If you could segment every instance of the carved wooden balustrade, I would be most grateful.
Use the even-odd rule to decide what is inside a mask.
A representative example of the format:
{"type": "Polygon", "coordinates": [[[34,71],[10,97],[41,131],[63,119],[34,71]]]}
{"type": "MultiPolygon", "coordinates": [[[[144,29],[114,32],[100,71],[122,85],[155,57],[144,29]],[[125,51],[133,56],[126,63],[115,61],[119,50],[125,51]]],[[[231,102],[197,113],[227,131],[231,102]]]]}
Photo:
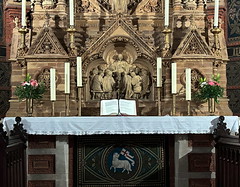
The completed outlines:
{"type": "Polygon", "coordinates": [[[214,132],[216,144],[215,146],[216,150],[216,186],[219,187],[239,187],[240,185],[240,135],[236,136],[230,135],[230,130],[226,128],[226,123],[222,122],[224,121],[224,117],[220,115],[218,125],[214,132]]]}
{"type": "Polygon", "coordinates": [[[11,131],[9,136],[7,136],[7,134],[3,129],[3,124],[0,123],[0,186],[3,187],[26,187],[26,156],[25,152],[26,148],[26,141],[27,139],[26,130],[23,129],[23,125],[19,122],[21,122],[21,118],[20,117],[16,117],[16,124],[14,124],[14,129],[11,131]]]}

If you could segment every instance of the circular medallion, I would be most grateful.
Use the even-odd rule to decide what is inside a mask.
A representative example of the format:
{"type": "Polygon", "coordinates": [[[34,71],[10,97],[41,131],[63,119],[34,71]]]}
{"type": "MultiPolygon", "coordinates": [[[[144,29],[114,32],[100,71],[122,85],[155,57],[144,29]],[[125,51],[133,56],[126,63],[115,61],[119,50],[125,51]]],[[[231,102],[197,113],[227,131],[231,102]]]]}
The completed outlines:
{"type": "Polygon", "coordinates": [[[115,180],[123,180],[125,181],[130,180],[135,176],[137,175],[140,169],[141,164],[140,163],[140,159],[138,151],[137,152],[134,148],[127,146],[112,146],[107,149],[106,150],[103,156],[102,163],[104,170],[109,177],[115,180]]]}

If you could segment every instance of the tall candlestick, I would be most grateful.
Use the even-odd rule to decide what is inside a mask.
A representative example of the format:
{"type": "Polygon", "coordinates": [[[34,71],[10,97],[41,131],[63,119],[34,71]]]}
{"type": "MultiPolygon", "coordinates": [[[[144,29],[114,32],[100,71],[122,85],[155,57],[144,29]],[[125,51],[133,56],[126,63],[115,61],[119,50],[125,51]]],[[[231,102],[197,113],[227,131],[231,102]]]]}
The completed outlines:
{"type": "Polygon", "coordinates": [[[218,27],[219,12],[219,0],[215,0],[214,14],[214,27],[218,27]]]}
{"type": "Polygon", "coordinates": [[[163,58],[159,57],[157,59],[157,87],[162,87],[162,59],[163,58]]]}
{"type": "Polygon", "coordinates": [[[169,0],[165,0],[165,8],[164,21],[164,26],[167,27],[169,26],[169,0]]]}
{"type": "Polygon", "coordinates": [[[177,92],[177,64],[176,63],[172,63],[171,66],[171,80],[172,86],[171,84],[172,91],[171,89],[172,93],[172,94],[176,94],[177,92]]]}
{"type": "Polygon", "coordinates": [[[21,21],[22,27],[26,27],[26,0],[22,0],[22,16],[21,14],[22,18],[21,21]]]}
{"type": "Polygon", "coordinates": [[[77,87],[82,87],[82,61],[81,57],[77,57],[77,87]]]}
{"type": "Polygon", "coordinates": [[[191,100],[191,69],[189,68],[188,67],[185,71],[186,75],[186,100],[189,101],[191,100]]]}
{"type": "Polygon", "coordinates": [[[65,62],[65,94],[70,94],[70,63],[69,62],[65,62]]]}
{"type": "Polygon", "coordinates": [[[70,26],[74,26],[74,4],[73,0],[69,0],[69,10],[70,22],[70,26]]]}
{"type": "Polygon", "coordinates": [[[56,81],[55,76],[55,70],[56,69],[52,68],[50,70],[50,100],[52,101],[56,101],[56,82],[55,79],[56,81]]]}

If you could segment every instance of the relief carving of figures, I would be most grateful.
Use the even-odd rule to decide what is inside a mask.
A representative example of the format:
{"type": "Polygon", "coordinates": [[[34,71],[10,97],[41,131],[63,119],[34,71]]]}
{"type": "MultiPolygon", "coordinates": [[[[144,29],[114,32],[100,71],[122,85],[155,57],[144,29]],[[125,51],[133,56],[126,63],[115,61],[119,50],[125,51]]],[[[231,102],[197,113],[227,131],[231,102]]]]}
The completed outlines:
{"type": "Polygon", "coordinates": [[[110,99],[114,98],[137,99],[149,99],[150,92],[150,88],[152,84],[151,74],[147,69],[131,64],[126,60],[124,58],[123,54],[118,54],[117,56],[118,58],[112,62],[108,62],[106,66],[100,65],[96,68],[93,68],[90,74],[89,81],[90,85],[90,89],[91,99],[110,99]]]}

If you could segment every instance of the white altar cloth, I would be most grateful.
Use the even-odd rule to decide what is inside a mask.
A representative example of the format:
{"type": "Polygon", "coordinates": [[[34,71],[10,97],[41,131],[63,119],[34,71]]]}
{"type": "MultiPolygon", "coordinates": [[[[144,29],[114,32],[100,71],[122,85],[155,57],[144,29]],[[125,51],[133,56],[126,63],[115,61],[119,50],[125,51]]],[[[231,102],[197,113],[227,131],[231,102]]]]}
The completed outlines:
{"type": "MultiPolygon", "coordinates": [[[[218,116],[130,116],[114,116],[102,117],[104,116],[96,117],[85,117],[23,117],[21,122],[26,130],[28,134],[37,135],[76,135],[111,134],[207,134],[212,133],[218,122],[218,116]]],[[[225,121],[223,121],[227,123],[227,128],[229,128],[232,133],[238,132],[239,124],[239,120],[237,116],[225,116],[225,121]]],[[[5,130],[8,132],[13,128],[13,124],[15,124],[15,117],[6,117],[3,122],[5,130]]]]}

